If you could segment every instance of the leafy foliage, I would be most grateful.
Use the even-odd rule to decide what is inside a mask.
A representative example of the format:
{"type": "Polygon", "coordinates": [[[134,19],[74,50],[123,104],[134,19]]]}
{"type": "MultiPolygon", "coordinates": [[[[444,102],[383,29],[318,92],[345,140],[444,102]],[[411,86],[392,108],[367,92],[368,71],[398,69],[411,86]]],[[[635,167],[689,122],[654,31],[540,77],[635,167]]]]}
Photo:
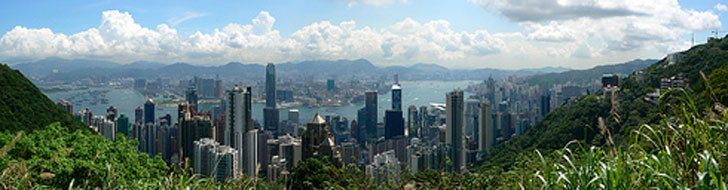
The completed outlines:
{"type": "Polygon", "coordinates": [[[596,138],[601,135],[596,127],[598,124],[597,117],[607,117],[611,105],[595,95],[589,95],[583,97],[572,105],[565,105],[548,114],[544,119],[531,129],[527,130],[523,135],[514,137],[510,141],[495,147],[486,157],[487,162],[481,166],[487,168],[495,166],[509,170],[516,161],[526,153],[531,152],[536,149],[547,150],[555,150],[560,148],[565,144],[574,139],[585,139],[587,142],[598,141],[603,138],[596,138]]]}
{"type": "Polygon", "coordinates": [[[89,128],[84,126],[81,122],[73,118],[71,114],[66,112],[54,103],[48,98],[34,85],[18,71],[11,69],[8,65],[0,64],[0,85],[3,89],[0,93],[0,131],[15,131],[24,130],[28,131],[40,129],[54,122],[60,122],[65,126],[72,130],[83,129],[85,130],[89,128]]]}
{"type": "Polygon", "coordinates": [[[703,115],[699,112],[692,99],[688,97],[679,99],[683,103],[674,107],[675,112],[674,116],[666,117],[657,125],[643,125],[632,133],[633,144],[627,148],[623,148],[611,146],[604,147],[588,146],[578,143],[570,144],[556,153],[559,160],[553,159],[549,160],[542,157],[536,161],[542,164],[541,169],[531,175],[525,175],[530,178],[524,184],[532,189],[646,189],[650,188],[665,189],[726,189],[728,185],[728,146],[725,142],[728,135],[728,118],[725,113],[703,115]]]}
{"type": "MultiPolygon", "coordinates": [[[[688,51],[682,53],[677,62],[671,64],[665,59],[645,69],[643,77],[632,75],[620,82],[621,90],[615,101],[611,101],[600,93],[583,97],[572,105],[561,107],[549,114],[539,123],[521,136],[513,138],[508,142],[498,145],[486,156],[484,161],[476,165],[477,172],[489,172],[502,169],[506,173],[518,173],[521,179],[504,176],[500,180],[506,181],[521,180],[525,187],[542,187],[528,182],[537,179],[524,177],[535,172],[544,172],[532,168],[547,168],[526,163],[543,161],[533,159],[542,155],[544,163],[552,163],[560,160],[565,156],[572,156],[572,153],[565,153],[561,146],[575,140],[572,145],[578,144],[582,147],[595,147],[601,150],[593,150],[596,155],[605,147],[614,147],[618,151],[625,151],[636,144],[647,150],[656,150],[656,145],[635,139],[632,133],[641,126],[648,126],[662,125],[664,118],[677,115],[682,108],[674,107],[682,102],[676,99],[662,99],[658,105],[646,100],[646,94],[653,92],[659,87],[660,79],[678,75],[685,77],[690,83],[689,88],[685,89],[688,93],[696,95],[694,105],[697,110],[712,110],[715,106],[728,104],[726,99],[728,90],[728,39],[714,39],[705,44],[693,47],[688,51]],[[600,126],[599,117],[604,120],[600,126]]],[[[579,160],[586,157],[579,153],[591,151],[591,148],[580,148],[578,153],[573,154],[573,160],[579,160]]],[[[674,91],[664,96],[677,96],[674,91]]],[[[607,159],[615,159],[616,153],[607,159]]],[[[659,128],[659,130],[671,130],[668,128],[659,128]]],[[[551,168],[552,172],[558,168],[551,168]]],[[[542,177],[549,177],[545,173],[542,177]]]]}
{"type": "MultiPolygon", "coordinates": [[[[20,133],[20,138],[16,140],[14,146],[10,147],[7,153],[0,161],[0,168],[12,168],[22,165],[31,173],[31,184],[47,185],[61,188],[74,181],[78,184],[88,185],[93,187],[109,185],[107,181],[129,182],[141,179],[156,179],[161,177],[166,173],[168,168],[163,160],[159,158],[150,159],[147,154],[136,154],[137,146],[135,141],[129,140],[122,136],[113,141],[108,140],[101,136],[82,131],[70,132],[67,128],[63,127],[58,123],[54,123],[42,130],[36,130],[27,134],[20,133]],[[55,177],[44,177],[44,173],[55,177]]],[[[7,131],[0,135],[0,145],[10,145],[17,134],[7,131]]]]}

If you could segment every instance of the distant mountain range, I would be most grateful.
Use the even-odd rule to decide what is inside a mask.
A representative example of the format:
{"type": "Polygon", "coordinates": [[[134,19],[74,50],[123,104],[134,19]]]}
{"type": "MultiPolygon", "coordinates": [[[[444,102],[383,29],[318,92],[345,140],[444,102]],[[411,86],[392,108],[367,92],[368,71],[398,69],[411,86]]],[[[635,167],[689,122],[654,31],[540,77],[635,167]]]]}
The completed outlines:
{"type": "Polygon", "coordinates": [[[534,85],[539,85],[543,87],[550,87],[555,84],[564,84],[571,81],[574,84],[584,84],[592,82],[595,80],[599,80],[602,74],[615,74],[623,77],[633,73],[634,72],[648,67],[653,64],[658,62],[660,60],[654,59],[646,59],[648,60],[637,59],[629,62],[618,64],[596,66],[594,68],[582,70],[572,70],[561,72],[555,72],[531,76],[524,82],[534,85]]]}
{"type": "MultiPolygon", "coordinates": [[[[259,80],[264,78],[265,65],[259,64],[245,64],[237,62],[232,62],[218,66],[202,66],[183,63],[166,64],[144,61],[140,61],[128,64],[120,64],[112,62],[80,59],[71,60],[58,58],[49,58],[38,61],[18,64],[11,66],[35,80],[60,80],[71,81],[88,78],[96,79],[125,77],[154,79],[159,77],[182,78],[191,78],[192,76],[219,77],[225,79],[242,79],[259,80]]],[[[486,68],[482,69],[449,69],[436,64],[416,64],[409,66],[395,66],[379,67],[364,59],[356,60],[317,60],[276,64],[276,68],[279,78],[284,79],[309,78],[320,79],[391,79],[394,74],[398,74],[401,80],[483,80],[492,75],[496,79],[504,78],[512,75],[525,76],[555,72],[561,72],[570,70],[569,68],[557,67],[549,67],[533,69],[507,70],[486,68]]]]}

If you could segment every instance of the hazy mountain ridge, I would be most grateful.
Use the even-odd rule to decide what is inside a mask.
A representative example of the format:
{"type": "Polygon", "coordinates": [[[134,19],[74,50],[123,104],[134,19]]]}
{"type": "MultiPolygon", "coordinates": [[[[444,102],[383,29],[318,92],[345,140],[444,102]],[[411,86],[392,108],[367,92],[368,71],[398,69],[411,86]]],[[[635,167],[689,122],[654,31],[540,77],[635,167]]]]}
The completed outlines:
{"type": "Polygon", "coordinates": [[[563,84],[569,82],[577,84],[583,84],[592,82],[596,80],[599,80],[602,74],[616,74],[623,77],[633,73],[634,72],[648,67],[653,64],[657,63],[660,60],[654,59],[645,59],[647,60],[638,59],[619,64],[601,65],[589,69],[577,70],[571,70],[560,72],[555,72],[539,75],[531,75],[525,82],[533,85],[537,85],[545,87],[550,87],[555,84],[563,84]]]}
{"type": "MultiPolygon", "coordinates": [[[[11,67],[19,70],[33,79],[58,80],[77,80],[87,78],[116,78],[121,77],[144,78],[170,77],[175,78],[188,78],[192,76],[196,76],[249,79],[254,80],[264,79],[265,65],[254,63],[246,63],[232,62],[217,66],[202,66],[185,63],[175,63],[166,65],[161,63],[142,61],[126,64],[121,64],[110,62],[79,59],[69,60],[57,58],[48,58],[39,61],[17,64],[11,67]]],[[[451,69],[435,64],[419,63],[408,66],[377,66],[365,59],[355,60],[314,60],[298,62],[289,62],[276,64],[276,68],[279,78],[286,79],[306,78],[323,79],[331,78],[338,79],[392,79],[393,74],[398,74],[401,80],[483,80],[492,75],[496,80],[513,75],[524,76],[569,70],[568,68],[560,68],[550,67],[531,69],[509,70],[484,68],[480,69],[451,69]]]]}

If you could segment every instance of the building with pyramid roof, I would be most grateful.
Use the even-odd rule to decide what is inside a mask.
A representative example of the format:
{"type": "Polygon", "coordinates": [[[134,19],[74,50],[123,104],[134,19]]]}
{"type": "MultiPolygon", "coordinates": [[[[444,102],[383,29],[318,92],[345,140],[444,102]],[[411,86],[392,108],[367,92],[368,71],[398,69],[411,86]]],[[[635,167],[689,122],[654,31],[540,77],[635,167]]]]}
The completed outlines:
{"type": "Polygon", "coordinates": [[[341,156],[335,144],[334,135],[331,133],[326,121],[317,113],[313,118],[308,124],[302,138],[303,160],[310,158],[322,159],[327,158],[337,160],[339,160],[341,156]]]}

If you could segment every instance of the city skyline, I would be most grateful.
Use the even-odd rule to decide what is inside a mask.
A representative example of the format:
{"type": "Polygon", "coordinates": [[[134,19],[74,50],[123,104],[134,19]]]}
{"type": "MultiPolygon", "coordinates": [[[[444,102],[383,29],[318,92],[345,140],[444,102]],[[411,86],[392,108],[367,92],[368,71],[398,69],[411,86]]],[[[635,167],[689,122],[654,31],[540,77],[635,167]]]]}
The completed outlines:
{"type": "Polygon", "coordinates": [[[26,2],[8,0],[0,5],[0,82],[0,138],[0,188],[105,189],[506,189],[516,187],[523,189],[719,189],[728,186],[728,132],[728,38],[728,29],[723,30],[728,4],[725,0],[690,1],[686,0],[411,0],[131,1],[107,0],[95,2],[45,0],[26,2]]]}
{"type": "Polygon", "coordinates": [[[685,50],[691,45],[693,33],[697,44],[702,43],[716,31],[722,36],[724,18],[720,16],[728,9],[722,1],[703,1],[699,2],[658,0],[647,2],[591,1],[583,2],[559,1],[542,1],[538,6],[516,1],[495,2],[484,0],[442,2],[398,0],[394,1],[334,1],[292,2],[282,6],[280,2],[221,3],[183,2],[178,4],[105,1],[93,4],[40,2],[32,3],[9,2],[2,9],[8,16],[0,19],[0,55],[4,58],[3,62],[12,64],[52,57],[110,60],[125,63],[143,60],[165,63],[184,62],[201,65],[220,65],[229,62],[258,63],[279,63],[321,59],[332,60],[365,58],[379,66],[408,65],[419,63],[435,63],[450,68],[490,68],[511,69],[556,66],[572,68],[588,68],[596,65],[617,63],[638,58],[661,58],[668,53],[685,50]]]}

